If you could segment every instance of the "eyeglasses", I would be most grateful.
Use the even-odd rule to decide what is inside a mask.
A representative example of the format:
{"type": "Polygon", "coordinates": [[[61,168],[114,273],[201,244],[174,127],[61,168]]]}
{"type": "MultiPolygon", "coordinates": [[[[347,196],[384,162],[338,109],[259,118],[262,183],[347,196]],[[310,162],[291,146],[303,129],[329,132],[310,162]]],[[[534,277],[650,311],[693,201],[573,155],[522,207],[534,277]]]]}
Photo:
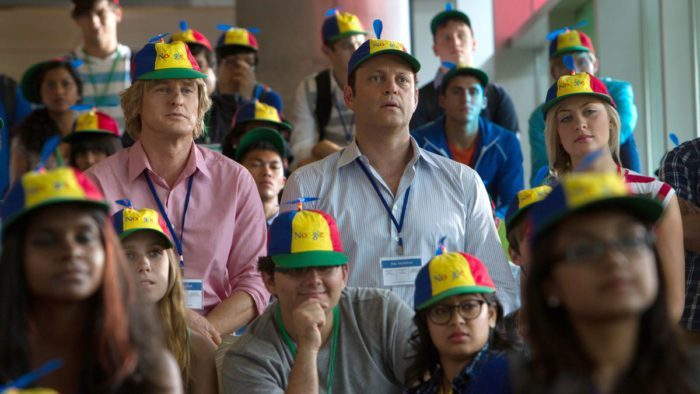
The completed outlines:
{"type": "Polygon", "coordinates": [[[324,277],[328,277],[335,273],[340,266],[336,265],[334,266],[318,266],[298,268],[285,268],[275,267],[275,271],[282,274],[287,275],[295,279],[300,279],[304,278],[312,271],[317,272],[319,276],[324,277]]]}
{"type": "Polygon", "coordinates": [[[430,321],[437,325],[446,325],[452,318],[454,309],[456,309],[461,317],[466,320],[472,320],[478,317],[481,312],[482,306],[487,302],[484,300],[467,300],[461,302],[457,305],[439,304],[431,308],[428,312],[427,316],[430,321]]]}
{"type": "Polygon", "coordinates": [[[577,264],[601,261],[610,250],[613,249],[626,256],[633,255],[635,256],[643,250],[647,250],[654,244],[654,238],[650,233],[646,232],[643,234],[628,234],[613,240],[593,240],[577,243],[566,248],[563,253],[559,254],[554,261],[562,261],[572,264],[577,264]]]}

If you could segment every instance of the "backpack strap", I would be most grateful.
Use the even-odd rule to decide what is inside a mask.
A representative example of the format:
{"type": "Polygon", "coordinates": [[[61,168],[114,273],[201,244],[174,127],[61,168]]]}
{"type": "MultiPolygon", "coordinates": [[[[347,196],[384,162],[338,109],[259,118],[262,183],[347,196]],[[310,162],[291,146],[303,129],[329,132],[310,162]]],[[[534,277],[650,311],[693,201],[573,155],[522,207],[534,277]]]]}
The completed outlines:
{"type": "Polygon", "coordinates": [[[331,113],[331,92],[330,69],[327,69],[317,74],[315,78],[317,89],[315,112],[315,117],[317,122],[319,134],[319,141],[323,140],[325,136],[327,126],[329,122],[331,113]]]}
{"type": "Polygon", "coordinates": [[[7,119],[5,119],[5,123],[7,127],[7,130],[9,130],[11,125],[14,123],[15,119],[14,120],[17,105],[16,101],[17,87],[17,83],[13,79],[8,77],[4,75],[0,75],[0,89],[2,90],[0,98],[2,101],[5,108],[7,119]]]}

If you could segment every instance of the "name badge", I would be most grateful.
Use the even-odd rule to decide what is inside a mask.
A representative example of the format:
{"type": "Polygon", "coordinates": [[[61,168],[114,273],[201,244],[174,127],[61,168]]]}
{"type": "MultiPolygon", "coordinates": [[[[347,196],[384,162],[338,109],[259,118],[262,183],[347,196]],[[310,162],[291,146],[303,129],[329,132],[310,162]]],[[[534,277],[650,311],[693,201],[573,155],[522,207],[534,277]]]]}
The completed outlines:
{"type": "Polygon", "coordinates": [[[402,256],[400,257],[390,257],[380,258],[380,267],[382,271],[383,286],[387,287],[394,286],[415,286],[415,279],[422,265],[420,256],[402,256]]]}
{"type": "Polygon", "coordinates": [[[190,309],[203,310],[203,280],[188,279],[184,279],[183,284],[184,284],[185,296],[186,307],[190,309]]]}

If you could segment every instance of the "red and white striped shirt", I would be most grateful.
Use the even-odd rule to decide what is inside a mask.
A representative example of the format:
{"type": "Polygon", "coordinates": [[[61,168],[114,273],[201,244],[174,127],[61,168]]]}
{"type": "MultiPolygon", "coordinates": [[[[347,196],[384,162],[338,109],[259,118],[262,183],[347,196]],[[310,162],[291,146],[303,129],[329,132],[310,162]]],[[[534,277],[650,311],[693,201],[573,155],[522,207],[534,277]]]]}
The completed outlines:
{"type": "Polygon", "coordinates": [[[629,185],[632,191],[637,194],[646,195],[659,201],[666,208],[675,194],[675,190],[668,184],[653,177],[643,175],[628,169],[623,169],[625,182],[629,185]]]}

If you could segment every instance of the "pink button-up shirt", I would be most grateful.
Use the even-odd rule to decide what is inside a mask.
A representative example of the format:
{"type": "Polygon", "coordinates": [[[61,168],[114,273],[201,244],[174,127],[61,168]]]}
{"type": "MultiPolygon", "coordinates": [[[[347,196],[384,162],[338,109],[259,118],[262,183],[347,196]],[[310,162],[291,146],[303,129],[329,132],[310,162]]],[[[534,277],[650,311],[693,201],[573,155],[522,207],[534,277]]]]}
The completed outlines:
{"type": "Polygon", "coordinates": [[[203,303],[205,314],[236,291],[244,291],[252,297],[259,315],[265,309],[269,296],[257,267],[257,257],[265,255],[266,237],[265,218],[260,197],[253,179],[246,169],[233,161],[217,153],[193,144],[186,166],[171,189],[160,176],[153,172],[141,142],[137,141],[132,147],[123,150],[96,164],[87,171],[86,175],[101,188],[105,196],[112,204],[113,213],[122,208],[114,204],[115,200],[129,198],[136,208],[148,207],[158,211],[158,205],[149,188],[143,172],[147,171],[178,237],[180,236],[188,178],[194,175],[184,232],[183,250],[185,267],[185,279],[203,279],[204,296],[203,303]]]}

